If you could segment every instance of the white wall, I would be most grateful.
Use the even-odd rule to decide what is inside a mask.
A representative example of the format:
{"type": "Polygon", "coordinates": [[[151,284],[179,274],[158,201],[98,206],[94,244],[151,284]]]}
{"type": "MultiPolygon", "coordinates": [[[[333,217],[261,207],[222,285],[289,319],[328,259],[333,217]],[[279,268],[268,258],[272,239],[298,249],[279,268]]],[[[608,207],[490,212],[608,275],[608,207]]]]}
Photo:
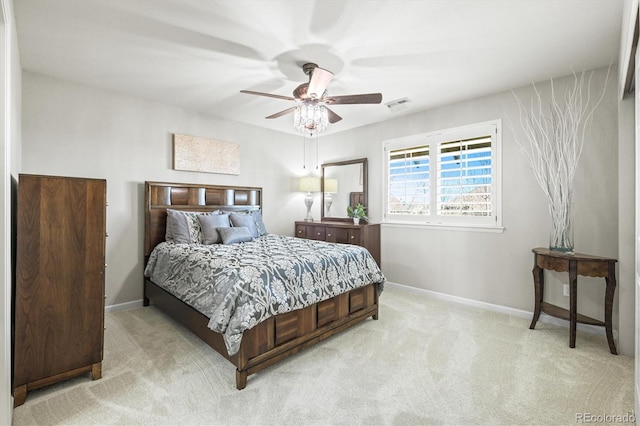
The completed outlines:
{"type": "MultiPolygon", "coordinates": [[[[546,200],[515,140],[515,134],[524,142],[524,136],[520,129],[517,103],[511,91],[442,107],[324,138],[321,147],[322,161],[332,161],[365,156],[369,157],[369,215],[375,221],[382,220],[382,144],[385,140],[501,118],[503,122],[503,223],[505,230],[502,234],[386,225],[382,226],[382,269],[390,281],[428,290],[531,312],[533,308],[532,248],[548,246],[550,222],[546,200]]],[[[594,120],[585,140],[585,146],[576,175],[574,195],[575,213],[574,242],[578,252],[618,258],[618,161],[617,70],[612,68],[605,99],[595,113],[594,120]]],[[[604,279],[579,277],[579,313],[603,320],[604,279]]],[[[568,308],[568,297],[562,296],[562,283],[568,283],[567,274],[547,272],[546,300],[568,308]]],[[[614,311],[614,329],[633,327],[633,313],[625,309],[624,318],[618,318],[617,302],[614,311]]],[[[602,89],[607,69],[599,69],[594,75],[592,86],[597,91],[602,89]]],[[[530,86],[514,90],[520,100],[528,100],[534,94],[530,86]]],[[[633,341],[625,340],[619,346],[628,354],[632,354],[633,341]]],[[[619,280],[618,294],[631,286],[631,282],[619,280]]],[[[633,170],[625,169],[621,181],[633,179],[633,170]]],[[[572,80],[564,78],[555,80],[556,90],[572,80]]],[[[545,94],[549,92],[549,82],[536,85],[545,94]]],[[[621,202],[621,208],[630,209],[630,205],[621,202]]],[[[631,338],[626,331],[622,339],[631,338]]]]}
{"type": "Polygon", "coordinates": [[[292,176],[302,175],[303,155],[302,138],[264,130],[140,99],[26,72],[23,76],[23,173],[107,178],[107,227],[109,235],[107,242],[106,305],[112,305],[141,300],[142,294],[144,225],[143,221],[144,181],[190,182],[228,185],[261,186],[264,191],[264,220],[269,232],[293,235],[295,220],[305,217],[304,194],[290,192],[292,176]],[[240,176],[178,171],[172,170],[172,133],[180,133],[239,143],[241,151],[240,176]]]}
{"type": "Polygon", "coordinates": [[[13,401],[11,394],[11,315],[12,269],[11,253],[14,236],[12,228],[12,178],[16,177],[20,169],[20,129],[21,72],[12,0],[0,0],[0,68],[3,76],[0,88],[2,103],[0,107],[0,152],[2,176],[0,180],[0,241],[0,279],[2,284],[0,294],[0,424],[11,424],[13,401]]]}

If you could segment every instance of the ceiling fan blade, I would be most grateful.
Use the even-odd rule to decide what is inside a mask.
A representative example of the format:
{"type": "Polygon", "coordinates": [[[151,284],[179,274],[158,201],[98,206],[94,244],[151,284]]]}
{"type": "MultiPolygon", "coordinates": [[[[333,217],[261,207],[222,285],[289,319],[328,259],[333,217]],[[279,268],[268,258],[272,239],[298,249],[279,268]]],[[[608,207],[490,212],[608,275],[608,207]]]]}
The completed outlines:
{"type": "Polygon", "coordinates": [[[277,118],[290,113],[294,112],[294,111],[296,107],[292,107],[287,109],[271,115],[264,118],[269,119],[277,118]]]}
{"type": "Polygon", "coordinates": [[[381,103],[382,97],[382,93],[371,93],[369,94],[343,95],[341,96],[330,96],[323,100],[328,104],[377,104],[381,103]]]}
{"type": "Polygon", "coordinates": [[[343,119],[341,117],[331,110],[327,108],[329,122],[333,124],[343,119]]]}
{"type": "Polygon", "coordinates": [[[239,92],[248,94],[261,96],[270,97],[278,99],[289,100],[295,101],[295,98],[289,96],[285,96],[267,93],[248,90],[242,90],[239,92]]]}
{"type": "Polygon", "coordinates": [[[333,76],[333,73],[327,70],[317,67],[313,71],[308,87],[307,93],[309,97],[313,98],[320,99],[325,92],[333,76]]]}

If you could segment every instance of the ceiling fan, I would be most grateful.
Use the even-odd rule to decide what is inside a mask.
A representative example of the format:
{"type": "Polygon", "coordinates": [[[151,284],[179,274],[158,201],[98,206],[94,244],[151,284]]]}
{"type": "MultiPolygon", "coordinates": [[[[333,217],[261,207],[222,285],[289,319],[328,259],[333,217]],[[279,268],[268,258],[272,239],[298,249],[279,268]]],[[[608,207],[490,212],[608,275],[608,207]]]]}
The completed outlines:
{"type": "Polygon", "coordinates": [[[378,93],[332,96],[328,94],[327,89],[334,73],[319,67],[316,63],[305,63],[302,67],[303,72],[309,77],[309,82],[299,85],[293,92],[293,97],[241,89],[241,93],[263,96],[286,100],[295,101],[298,105],[289,108],[266,117],[268,119],[274,119],[290,113],[295,113],[294,125],[299,130],[311,134],[323,131],[328,123],[336,123],[343,118],[325,106],[344,104],[380,104],[382,99],[382,94],[378,93]]]}

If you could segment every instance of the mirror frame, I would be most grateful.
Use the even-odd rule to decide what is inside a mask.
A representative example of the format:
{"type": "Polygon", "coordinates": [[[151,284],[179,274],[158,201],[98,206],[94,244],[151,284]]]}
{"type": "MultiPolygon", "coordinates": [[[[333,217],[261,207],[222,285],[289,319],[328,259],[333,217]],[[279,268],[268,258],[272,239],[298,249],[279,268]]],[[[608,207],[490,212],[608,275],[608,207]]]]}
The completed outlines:
{"type": "MultiPolygon", "coordinates": [[[[358,159],[326,163],[322,164],[321,187],[321,221],[348,222],[353,222],[352,218],[344,217],[329,217],[324,215],[325,209],[325,195],[324,190],[325,168],[328,167],[361,164],[362,166],[362,192],[363,194],[362,198],[363,202],[362,203],[367,210],[368,214],[368,170],[367,157],[358,159]]],[[[362,219],[360,223],[368,224],[368,221],[362,219]]]]}

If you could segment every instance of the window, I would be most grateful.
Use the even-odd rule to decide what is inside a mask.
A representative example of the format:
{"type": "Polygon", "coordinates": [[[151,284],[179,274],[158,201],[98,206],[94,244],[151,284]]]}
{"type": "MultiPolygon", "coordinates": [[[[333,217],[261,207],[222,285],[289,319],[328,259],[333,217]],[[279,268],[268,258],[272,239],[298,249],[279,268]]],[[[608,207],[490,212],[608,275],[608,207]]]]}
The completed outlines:
{"type": "Polygon", "coordinates": [[[385,222],[415,222],[445,225],[478,226],[501,226],[500,201],[500,120],[435,132],[385,142],[384,147],[386,192],[384,210],[385,222]]]}

